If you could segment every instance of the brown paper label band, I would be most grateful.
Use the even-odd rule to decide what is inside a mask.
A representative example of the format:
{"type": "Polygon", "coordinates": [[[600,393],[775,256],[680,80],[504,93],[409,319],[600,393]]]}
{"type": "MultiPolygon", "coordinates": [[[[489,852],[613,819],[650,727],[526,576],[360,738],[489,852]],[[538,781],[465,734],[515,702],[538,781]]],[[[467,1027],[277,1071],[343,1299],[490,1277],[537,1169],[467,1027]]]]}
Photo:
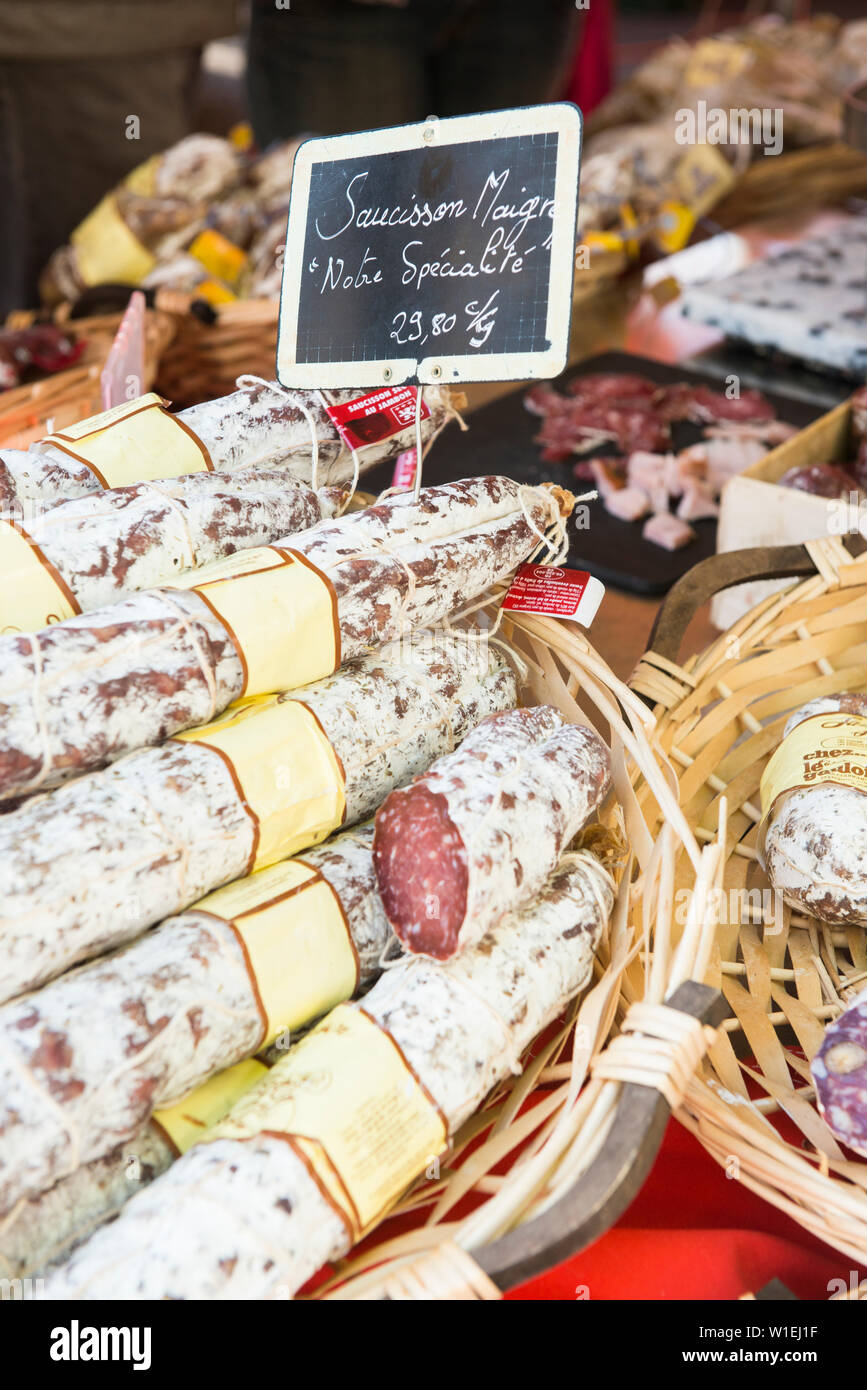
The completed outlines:
{"type": "Polygon", "coordinates": [[[12,521],[2,520],[0,524],[0,635],[35,631],[80,613],[81,609],[60,573],[46,558],[24,529],[12,521]]]}
{"type": "Polygon", "coordinates": [[[44,438],[36,447],[53,446],[87,466],[104,488],[108,489],[205,471],[213,471],[213,465],[205,446],[183,421],[169,413],[162,398],[154,393],[149,393],[44,438]]]}
{"type": "Polygon", "coordinates": [[[334,673],[340,663],[340,638],[336,595],[330,580],[300,554],[277,547],[255,547],[191,571],[172,581],[171,587],[189,589],[199,594],[231,634],[244,670],[243,696],[261,695],[297,688],[334,673]]]}
{"type": "Polygon", "coordinates": [[[345,812],[345,787],[341,766],[313,712],[300,701],[271,696],[243,700],[232,706],[218,721],[174,736],[179,741],[198,742],[216,752],[226,763],[254,824],[254,841],[248,871],[269,866],[321,841],[342,823],[345,812]]]}
{"type": "Polygon", "coordinates": [[[227,1115],[244,1094],[268,1072],[268,1066],[254,1058],[249,1058],[217,1074],[174,1105],[156,1110],[151,1117],[180,1156],[203,1138],[209,1130],[227,1115]]]}
{"type": "Polygon", "coordinates": [[[867,717],[843,712],[829,712],[812,716],[798,724],[782,741],[766,765],[760,784],[762,816],[768,818],[781,796],[793,790],[832,783],[851,787],[867,793],[867,717]]]}
{"type": "Polygon", "coordinates": [[[242,947],[263,1020],[263,1037],[259,1046],[268,1045],[279,1035],[293,1032],[354,995],[359,979],[359,962],[342,905],[332,887],[313,866],[294,858],[232,883],[200,900],[191,910],[209,914],[227,923],[234,931],[242,947]]]}

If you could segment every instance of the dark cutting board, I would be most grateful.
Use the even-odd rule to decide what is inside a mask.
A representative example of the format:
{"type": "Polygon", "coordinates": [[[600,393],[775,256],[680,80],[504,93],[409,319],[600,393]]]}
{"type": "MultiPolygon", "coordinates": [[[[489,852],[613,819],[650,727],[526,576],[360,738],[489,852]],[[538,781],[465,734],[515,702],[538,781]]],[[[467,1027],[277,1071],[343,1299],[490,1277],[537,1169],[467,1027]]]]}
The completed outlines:
{"type": "MultiPolygon", "coordinates": [[[[504,474],[525,483],[554,482],[579,494],[591,486],[574,479],[571,462],[560,464],[543,463],[533,439],[542,422],[523,407],[526,385],[468,415],[469,429],[463,434],[452,424],[434,445],[424,467],[424,484],[431,485],[488,473],[504,474]]],[[[587,527],[579,530],[571,520],[569,566],[590,571],[604,583],[647,596],[663,595],[687,570],[716,551],[716,522],[711,520],[692,522],[698,538],[679,551],[669,552],[641,538],[642,522],[629,523],[610,516],[599,499],[588,503],[587,527]]],[[[715,381],[704,374],[623,352],[607,352],[567,370],[554,384],[559,387],[586,372],[637,373],[663,385],[683,381],[724,389],[724,378],[715,381]]],[[[765,391],[779,418],[801,429],[824,411],[822,405],[765,391]]],[[[696,442],[703,436],[699,426],[678,422],[672,427],[673,447],[678,449],[696,442]]],[[[377,492],[391,485],[393,465],[385,465],[363,476],[364,491],[377,492]]],[[[612,453],[613,449],[601,447],[598,453],[612,453]]]]}

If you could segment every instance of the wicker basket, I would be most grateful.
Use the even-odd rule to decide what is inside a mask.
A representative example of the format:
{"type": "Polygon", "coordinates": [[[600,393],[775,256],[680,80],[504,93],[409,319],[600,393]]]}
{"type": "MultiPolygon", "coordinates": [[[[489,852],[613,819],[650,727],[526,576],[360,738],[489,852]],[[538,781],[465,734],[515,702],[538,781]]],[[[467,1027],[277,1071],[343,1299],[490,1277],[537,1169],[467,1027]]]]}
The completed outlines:
{"type": "Polygon", "coordinates": [[[744,173],[731,193],[710,211],[709,220],[726,230],[747,222],[802,214],[807,201],[812,209],[840,205],[850,198],[867,195],[867,156],[841,141],[812,147],[775,157],[756,159],[744,173]]]}
{"type": "Polygon", "coordinates": [[[212,323],[204,322],[188,311],[175,316],[175,338],[162,356],[156,388],[177,406],[184,407],[234,391],[237,376],[251,374],[271,379],[275,376],[279,300],[257,299],[218,305],[214,311],[215,317],[212,323]]]}
{"type": "MultiPolygon", "coordinates": [[[[81,420],[102,410],[100,374],[121,320],[119,313],[69,320],[69,306],[61,306],[52,319],[59,325],[68,323],[78,339],[86,340],[85,351],[75,366],[33,383],[0,393],[0,447],[23,449],[52,431],[81,420]]],[[[155,381],[161,356],[176,331],[172,315],[147,310],[145,324],[145,379],[143,389],[150,390],[155,381]]],[[[34,311],[14,313],[7,322],[10,327],[27,327],[37,319],[34,311]]]]}
{"type": "MultiPolygon", "coordinates": [[[[727,1171],[814,1234],[863,1265],[867,1258],[867,1161],[845,1155],[816,1109],[808,1064],[828,1025],[867,981],[867,936],[861,928],[837,929],[786,909],[778,921],[756,853],[759,781],[766,762],[779,741],[788,712],[817,695],[867,687],[867,559],[853,559],[839,538],[827,538],[802,545],[717,555],[696,568],[670,593],[631,686],[655,702],[659,740],[677,773],[681,805],[699,842],[716,843],[718,822],[725,825],[718,931],[705,981],[723,991],[730,1011],[700,1073],[688,1086],[677,1116],[727,1171]],[[757,605],[702,654],[678,666],[677,651],[690,617],[712,593],[745,579],[782,578],[808,576],[757,605]]],[[[652,834],[660,828],[660,816],[647,795],[642,797],[652,834]]],[[[681,859],[676,882],[689,893],[692,886],[691,868],[681,859]]]]}

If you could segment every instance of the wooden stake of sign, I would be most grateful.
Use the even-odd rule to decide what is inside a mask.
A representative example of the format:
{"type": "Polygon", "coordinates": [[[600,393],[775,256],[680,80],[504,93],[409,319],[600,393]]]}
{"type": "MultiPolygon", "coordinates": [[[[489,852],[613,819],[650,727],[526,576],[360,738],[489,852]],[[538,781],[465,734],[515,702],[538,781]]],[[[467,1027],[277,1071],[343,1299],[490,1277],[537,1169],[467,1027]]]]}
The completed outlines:
{"type": "Polygon", "coordinates": [[[282,288],[276,375],[285,387],[376,387],[411,382],[430,384],[556,376],[566,364],[571,311],[581,137],[581,113],[569,103],[557,103],[305,141],[299,148],[294,165],[282,288]]]}

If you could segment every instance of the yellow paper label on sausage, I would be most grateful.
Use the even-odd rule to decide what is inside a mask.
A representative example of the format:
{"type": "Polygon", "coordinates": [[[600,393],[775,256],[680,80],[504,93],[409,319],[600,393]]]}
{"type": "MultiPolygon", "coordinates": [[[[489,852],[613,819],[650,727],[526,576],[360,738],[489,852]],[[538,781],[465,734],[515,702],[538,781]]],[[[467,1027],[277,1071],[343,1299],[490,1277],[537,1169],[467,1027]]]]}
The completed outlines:
{"type": "Polygon", "coordinates": [[[693,49],[684,74],[684,80],[687,86],[704,89],[739,76],[753,60],[753,55],[749,48],[742,44],[721,38],[708,38],[697,43],[693,49]]]}
{"type": "Polygon", "coordinates": [[[631,257],[637,259],[640,253],[640,245],[639,241],[628,236],[628,232],[637,229],[639,225],[639,221],[636,211],[630,204],[625,203],[620,206],[621,225],[624,230],[624,246],[627,254],[631,257]]]}
{"type": "Polygon", "coordinates": [[[781,796],[793,790],[831,783],[847,786],[867,793],[867,717],[843,712],[830,712],[813,716],[799,723],[783,740],[766,765],[760,784],[762,815],[767,817],[781,796]]]}
{"type": "Polygon", "coordinates": [[[591,248],[596,247],[601,251],[625,253],[625,244],[623,235],[614,231],[590,231],[585,234],[584,243],[591,248]]]}
{"type": "Polygon", "coordinates": [[[150,157],[134,168],[123,180],[123,187],[134,194],[145,197],[153,197],[156,193],[156,176],[161,160],[161,156],[157,154],[150,157]]]}
{"type": "Polygon", "coordinates": [[[211,1128],[224,1118],[241,1098],[247,1092],[268,1072],[268,1068],[256,1059],[250,1058],[224,1070],[198,1087],[189,1095],[172,1106],[154,1111],[153,1117],[181,1155],[202,1139],[211,1128]]]}
{"type": "Polygon", "coordinates": [[[189,254],[200,262],[209,275],[229,286],[235,286],[246,263],[247,257],[244,251],[215,229],[207,228],[196,236],[189,248],[189,254]]]}
{"type": "Polygon", "coordinates": [[[93,210],[72,233],[70,240],[75,249],[78,271],[85,285],[91,286],[102,283],[117,283],[139,285],[157,263],[155,257],[138,239],[130,229],[119,212],[114,194],[109,194],[101,200],[93,210]]]}
{"type": "Polygon", "coordinates": [[[174,736],[181,741],[200,742],[219,751],[233,771],[240,793],[256,825],[257,837],[250,867],[258,870],[321,842],[342,823],[345,810],[345,789],[339,761],[313,713],[298,700],[268,697],[241,701],[213,723],[174,736]]]}
{"type": "Polygon", "coordinates": [[[690,212],[696,221],[702,217],[734,187],[737,181],[737,176],[733,167],[716,147],[707,144],[693,146],[678,162],[674,171],[674,182],[681,201],[690,212]]]}
{"type": "Polygon", "coordinates": [[[211,470],[212,466],[205,448],[186,427],[166,410],[162,398],[153,393],[148,393],[40,440],[40,446],[55,445],[87,465],[106,488],[122,487],[140,482],[211,470]]]}
{"type": "Polygon", "coordinates": [[[296,688],[334,673],[341,661],[334,594],[325,576],[294,552],[274,547],[257,547],[217,561],[172,580],[172,587],[191,589],[202,596],[233,635],[245,668],[243,695],[267,694],[296,688]]]}
{"type": "Polygon", "coordinates": [[[0,635],[35,631],[80,612],[60,578],[46,563],[24,534],[7,520],[0,522],[0,635]]]}
{"type": "Polygon", "coordinates": [[[213,279],[206,279],[195,286],[194,296],[204,300],[213,306],[229,303],[236,302],[238,297],[234,292],[220,282],[213,279]]]}
{"type": "Polygon", "coordinates": [[[389,1035],[357,1007],[340,1004],[248,1093],[207,1139],[250,1139],[266,1131],[286,1136],[302,1154],[345,1219],[355,1239],[380,1217],[444,1148],[448,1139],[444,1120],[389,1035]]]}
{"type": "Polygon", "coordinates": [[[353,995],[358,983],[358,960],[341,905],[331,886],[314,867],[294,858],[227,885],[199,901],[193,910],[208,913],[230,923],[242,941],[266,1022],[265,1046],[285,1032],[291,1033],[353,995]]]}
{"type": "Polygon", "coordinates": [[[695,228],[697,218],[693,211],[685,205],[672,200],[666,200],[660,206],[658,219],[653,236],[654,243],[666,254],[671,254],[686,246],[695,228]]]}

